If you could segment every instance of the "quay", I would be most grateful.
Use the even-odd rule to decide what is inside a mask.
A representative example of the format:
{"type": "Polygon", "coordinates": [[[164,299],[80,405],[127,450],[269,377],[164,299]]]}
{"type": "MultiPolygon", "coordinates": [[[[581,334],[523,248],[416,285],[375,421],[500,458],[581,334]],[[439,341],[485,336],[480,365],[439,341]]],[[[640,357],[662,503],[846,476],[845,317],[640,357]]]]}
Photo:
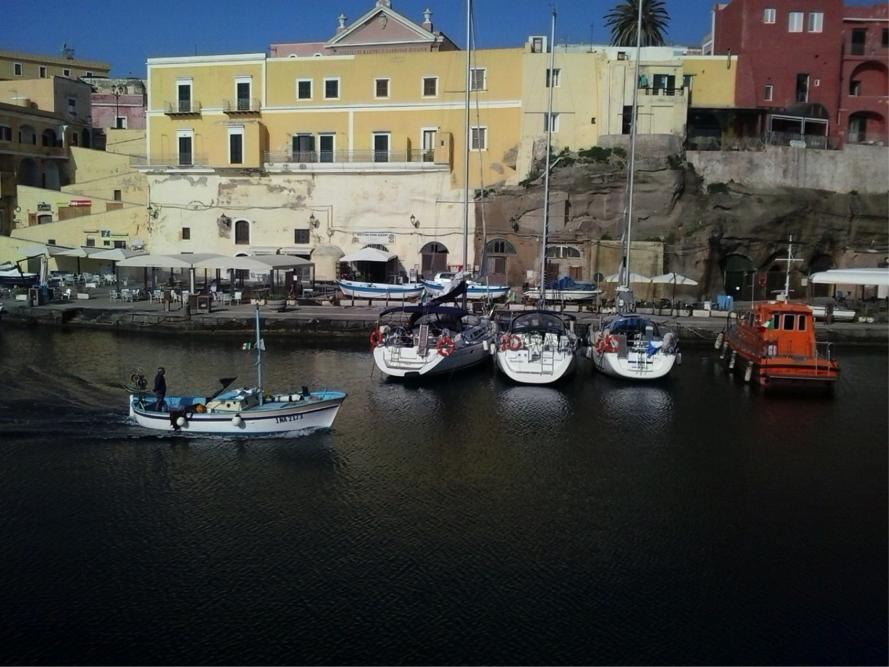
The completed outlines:
{"type": "MultiPolygon", "coordinates": [[[[32,306],[8,299],[0,303],[0,320],[5,324],[52,326],[168,334],[243,334],[253,332],[255,306],[249,303],[194,309],[176,304],[171,310],[168,304],[144,301],[130,302],[111,301],[100,297],[95,299],[62,301],[32,306]]],[[[313,301],[300,301],[298,305],[289,305],[282,312],[260,305],[264,336],[288,335],[309,343],[339,341],[366,341],[376,327],[380,312],[388,306],[357,300],[353,306],[351,302],[335,305],[313,301]]],[[[818,322],[816,330],[818,341],[828,341],[840,346],[889,347],[889,324],[884,312],[872,322],[818,322]]],[[[688,347],[711,345],[724,326],[727,311],[693,311],[692,315],[658,315],[656,310],[651,316],[653,320],[676,331],[682,344],[688,347]]],[[[602,315],[576,308],[565,311],[577,317],[577,332],[582,333],[602,315]]],[[[524,306],[504,303],[501,312],[522,310],[524,306]]],[[[737,303],[736,310],[745,305],[737,303]]]]}

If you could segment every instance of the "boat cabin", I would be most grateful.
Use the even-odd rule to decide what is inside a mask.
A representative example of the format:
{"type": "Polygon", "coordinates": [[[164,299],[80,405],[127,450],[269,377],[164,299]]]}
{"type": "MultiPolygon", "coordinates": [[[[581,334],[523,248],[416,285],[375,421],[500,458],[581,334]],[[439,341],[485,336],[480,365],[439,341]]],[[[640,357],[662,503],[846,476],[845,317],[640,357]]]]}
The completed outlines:
{"type": "Polygon", "coordinates": [[[238,389],[221,394],[213,400],[207,402],[206,407],[208,411],[239,411],[257,407],[260,405],[260,390],[255,388],[248,389],[238,389]]]}

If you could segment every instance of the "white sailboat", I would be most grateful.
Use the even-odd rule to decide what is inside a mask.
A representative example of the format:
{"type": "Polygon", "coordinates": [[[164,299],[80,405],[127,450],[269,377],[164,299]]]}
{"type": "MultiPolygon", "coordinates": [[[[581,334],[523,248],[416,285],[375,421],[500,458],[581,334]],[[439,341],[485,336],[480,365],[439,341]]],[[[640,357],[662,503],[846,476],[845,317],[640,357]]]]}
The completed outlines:
{"type": "MultiPolygon", "coordinates": [[[[536,310],[520,312],[511,319],[503,334],[498,340],[494,356],[497,367],[512,381],[523,384],[549,384],[568,376],[576,369],[579,340],[574,331],[575,316],[546,310],[546,286],[542,282],[536,310]]],[[[544,182],[544,211],[541,241],[541,277],[545,276],[549,210],[549,184],[551,165],[551,148],[554,86],[550,85],[549,90],[545,177],[544,182]]],[[[554,43],[556,12],[553,8],[552,17],[552,34],[550,52],[550,72],[554,71],[554,43]]]]}
{"type": "MultiPolygon", "coordinates": [[[[467,280],[455,275],[456,280],[450,280],[447,291],[426,304],[392,308],[382,312],[377,329],[371,334],[374,362],[381,371],[390,376],[405,378],[416,378],[439,375],[469,368],[488,360],[493,349],[496,326],[489,316],[477,316],[466,309],[467,280]],[[462,297],[462,306],[445,306],[446,301],[455,300],[458,296],[462,297]]],[[[466,6],[465,139],[463,212],[463,266],[468,266],[469,210],[470,195],[469,182],[469,163],[471,135],[470,114],[472,23],[472,1],[467,0],[466,6]]]]}
{"type": "Polygon", "coordinates": [[[140,371],[133,373],[125,386],[129,391],[129,415],[139,426],[160,431],[184,433],[237,435],[263,435],[330,428],[347,396],[346,392],[330,390],[311,391],[304,385],[299,391],[271,394],[264,392],[262,374],[262,359],[265,346],[260,334],[260,318],[258,305],[256,311],[256,337],[252,347],[257,357],[257,383],[255,387],[228,388],[236,378],[221,379],[222,389],[211,396],[193,394],[168,396],[159,402],[149,389],[147,380],[140,371]]]}
{"type": "Polygon", "coordinates": [[[592,360],[596,369],[603,373],[614,377],[635,380],[657,380],[667,376],[681,357],[678,347],[678,337],[672,332],[662,333],[657,322],[631,311],[634,300],[631,284],[630,253],[632,230],[639,77],[641,51],[643,1],[638,3],[636,57],[633,84],[633,96],[630,138],[624,257],[620,272],[618,292],[618,311],[615,315],[602,319],[596,327],[590,329],[587,344],[587,354],[592,360]]]}

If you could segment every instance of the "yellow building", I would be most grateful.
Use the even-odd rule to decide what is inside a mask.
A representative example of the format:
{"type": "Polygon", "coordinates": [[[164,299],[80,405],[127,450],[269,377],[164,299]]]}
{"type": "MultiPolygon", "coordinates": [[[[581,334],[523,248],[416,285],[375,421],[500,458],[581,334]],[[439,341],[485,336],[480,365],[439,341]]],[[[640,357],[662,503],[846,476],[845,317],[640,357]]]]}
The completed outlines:
{"type": "MultiPolygon", "coordinates": [[[[282,251],[308,257],[334,257],[369,244],[384,246],[400,258],[399,272],[430,272],[463,263],[464,187],[470,188],[470,227],[475,229],[474,191],[514,179],[521,116],[521,49],[474,51],[469,69],[466,53],[443,47],[451,42],[431,30],[431,21],[416,25],[380,0],[372,11],[338,33],[317,53],[267,58],[263,54],[148,59],[148,153],[143,168],[151,184],[151,204],[158,216],[150,247],[155,252],[198,249],[228,254],[282,251]],[[466,78],[471,92],[467,109],[466,78]]],[[[315,261],[318,278],[336,277],[335,258],[315,261]]]]}
{"type": "Polygon", "coordinates": [[[61,77],[75,80],[81,77],[107,77],[111,68],[110,63],[84,60],[74,58],[74,49],[64,48],[63,56],[59,57],[0,50],[0,80],[18,81],[32,79],[48,79],[54,77],[61,77]]]}

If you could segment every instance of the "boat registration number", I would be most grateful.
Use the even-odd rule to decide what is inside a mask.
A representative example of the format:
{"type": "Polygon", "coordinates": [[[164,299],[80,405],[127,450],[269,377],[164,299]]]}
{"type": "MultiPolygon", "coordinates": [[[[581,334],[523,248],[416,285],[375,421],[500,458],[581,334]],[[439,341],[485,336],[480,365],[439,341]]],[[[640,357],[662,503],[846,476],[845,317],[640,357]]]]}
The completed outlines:
{"type": "Polygon", "coordinates": [[[294,415],[288,415],[276,417],[276,423],[283,423],[295,421],[303,419],[304,415],[300,414],[296,414],[294,415]]]}

